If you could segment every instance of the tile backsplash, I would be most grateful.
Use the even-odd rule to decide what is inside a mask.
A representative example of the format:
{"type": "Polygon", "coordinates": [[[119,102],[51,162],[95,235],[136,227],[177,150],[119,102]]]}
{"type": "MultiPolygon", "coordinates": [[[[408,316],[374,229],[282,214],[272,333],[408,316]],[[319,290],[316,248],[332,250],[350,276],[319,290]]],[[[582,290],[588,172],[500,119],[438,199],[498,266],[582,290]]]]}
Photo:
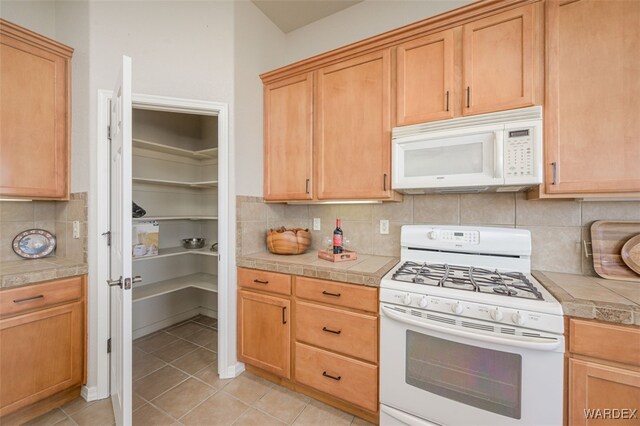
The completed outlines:
{"type": "Polygon", "coordinates": [[[640,220],[640,201],[594,202],[567,200],[527,200],[524,193],[487,193],[481,194],[427,195],[404,196],[404,201],[397,203],[342,205],[302,205],[266,204],[261,197],[237,196],[237,255],[241,255],[266,250],[265,239],[267,229],[283,226],[312,228],[312,218],[320,218],[322,231],[312,231],[312,249],[319,249],[323,244],[323,240],[331,235],[336,218],[341,218],[345,238],[350,241],[350,248],[362,253],[389,256],[400,256],[400,227],[407,224],[451,224],[493,226],[524,228],[531,231],[533,248],[532,268],[536,270],[594,275],[592,259],[584,256],[583,239],[590,241],[590,226],[596,220],[640,220]],[[379,222],[382,218],[389,220],[389,235],[379,234],[379,222]]]}
{"type": "Polygon", "coordinates": [[[8,262],[22,259],[12,251],[12,242],[15,236],[25,230],[33,228],[45,229],[56,236],[57,244],[54,255],[59,258],[87,261],[87,234],[88,230],[87,223],[88,212],[86,192],[71,194],[69,201],[58,201],[0,202],[0,262],[8,262]],[[73,221],[80,221],[80,239],[73,239],[73,221]]]}

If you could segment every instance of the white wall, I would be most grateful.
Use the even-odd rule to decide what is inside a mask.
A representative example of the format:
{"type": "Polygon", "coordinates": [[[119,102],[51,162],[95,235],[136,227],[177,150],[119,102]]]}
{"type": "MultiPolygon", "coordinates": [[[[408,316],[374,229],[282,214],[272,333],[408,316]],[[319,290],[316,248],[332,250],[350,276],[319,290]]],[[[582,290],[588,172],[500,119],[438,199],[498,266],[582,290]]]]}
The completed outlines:
{"type": "Polygon", "coordinates": [[[472,2],[469,0],[366,0],[362,2],[315,22],[286,34],[286,61],[284,65],[352,43],[389,31],[456,8],[472,2]]]}
{"type": "Polygon", "coordinates": [[[55,39],[56,34],[55,11],[55,2],[51,1],[10,0],[2,0],[0,3],[0,16],[4,19],[48,37],[55,39]]]}
{"type": "Polygon", "coordinates": [[[263,132],[263,114],[262,85],[259,75],[276,67],[284,61],[285,35],[250,1],[236,1],[235,6],[235,24],[234,39],[235,61],[235,108],[236,126],[235,130],[236,170],[236,193],[244,195],[262,196],[263,152],[262,148],[263,132]]]}

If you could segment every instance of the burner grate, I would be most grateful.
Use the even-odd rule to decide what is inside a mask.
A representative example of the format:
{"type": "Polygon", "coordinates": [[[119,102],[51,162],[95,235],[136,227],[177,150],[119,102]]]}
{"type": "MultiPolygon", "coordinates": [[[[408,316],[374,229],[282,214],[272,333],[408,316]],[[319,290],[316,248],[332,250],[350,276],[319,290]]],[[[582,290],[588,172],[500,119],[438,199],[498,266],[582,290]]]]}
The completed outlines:
{"type": "Polygon", "coordinates": [[[525,275],[519,272],[503,272],[481,268],[459,266],[455,265],[422,263],[407,261],[400,266],[392,275],[392,279],[397,281],[414,283],[424,285],[458,289],[483,293],[490,293],[503,296],[543,300],[542,294],[525,275]]]}

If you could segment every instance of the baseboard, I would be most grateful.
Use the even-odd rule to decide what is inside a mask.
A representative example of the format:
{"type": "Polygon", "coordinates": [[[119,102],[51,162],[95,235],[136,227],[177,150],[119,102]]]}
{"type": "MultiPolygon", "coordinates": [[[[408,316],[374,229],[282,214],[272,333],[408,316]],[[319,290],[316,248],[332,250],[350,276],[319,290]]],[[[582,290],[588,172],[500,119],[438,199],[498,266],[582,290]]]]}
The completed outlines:
{"type": "Polygon", "coordinates": [[[221,373],[219,374],[221,379],[229,379],[234,378],[238,376],[243,372],[245,371],[245,364],[240,362],[238,362],[235,364],[230,366],[229,365],[225,374],[221,373]]]}
{"type": "Polygon", "coordinates": [[[98,389],[97,387],[93,386],[94,387],[89,387],[85,385],[86,386],[82,386],[80,396],[88,402],[94,401],[107,398],[111,395],[107,394],[103,396],[99,394],[98,389]]]}
{"type": "Polygon", "coordinates": [[[199,314],[214,318],[218,319],[217,310],[204,307],[201,306],[199,309],[199,314]]]}
{"type": "Polygon", "coordinates": [[[154,332],[173,325],[191,318],[200,314],[200,307],[194,308],[184,312],[146,326],[133,330],[132,336],[134,340],[141,337],[145,336],[154,332]]]}

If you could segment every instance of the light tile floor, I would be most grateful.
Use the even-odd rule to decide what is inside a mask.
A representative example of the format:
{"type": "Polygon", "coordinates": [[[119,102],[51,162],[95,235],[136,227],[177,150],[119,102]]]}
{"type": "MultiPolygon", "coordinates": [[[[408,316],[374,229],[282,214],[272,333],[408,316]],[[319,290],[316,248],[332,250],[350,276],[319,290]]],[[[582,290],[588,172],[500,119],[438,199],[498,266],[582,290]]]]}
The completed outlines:
{"type": "MultiPolygon", "coordinates": [[[[301,394],[292,391],[247,372],[234,379],[221,380],[217,374],[217,320],[201,315],[184,322],[136,340],[133,346],[133,426],[162,425],[208,426],[212,425],[257,426],[284,425],[311,426],[370,425],[370,423],[301,394]]],[[[115,424],[110,399],[91,402],[79,398],[32,421],[28,425],[48,426],[85,425],[98,426],[115,424]]]]}

